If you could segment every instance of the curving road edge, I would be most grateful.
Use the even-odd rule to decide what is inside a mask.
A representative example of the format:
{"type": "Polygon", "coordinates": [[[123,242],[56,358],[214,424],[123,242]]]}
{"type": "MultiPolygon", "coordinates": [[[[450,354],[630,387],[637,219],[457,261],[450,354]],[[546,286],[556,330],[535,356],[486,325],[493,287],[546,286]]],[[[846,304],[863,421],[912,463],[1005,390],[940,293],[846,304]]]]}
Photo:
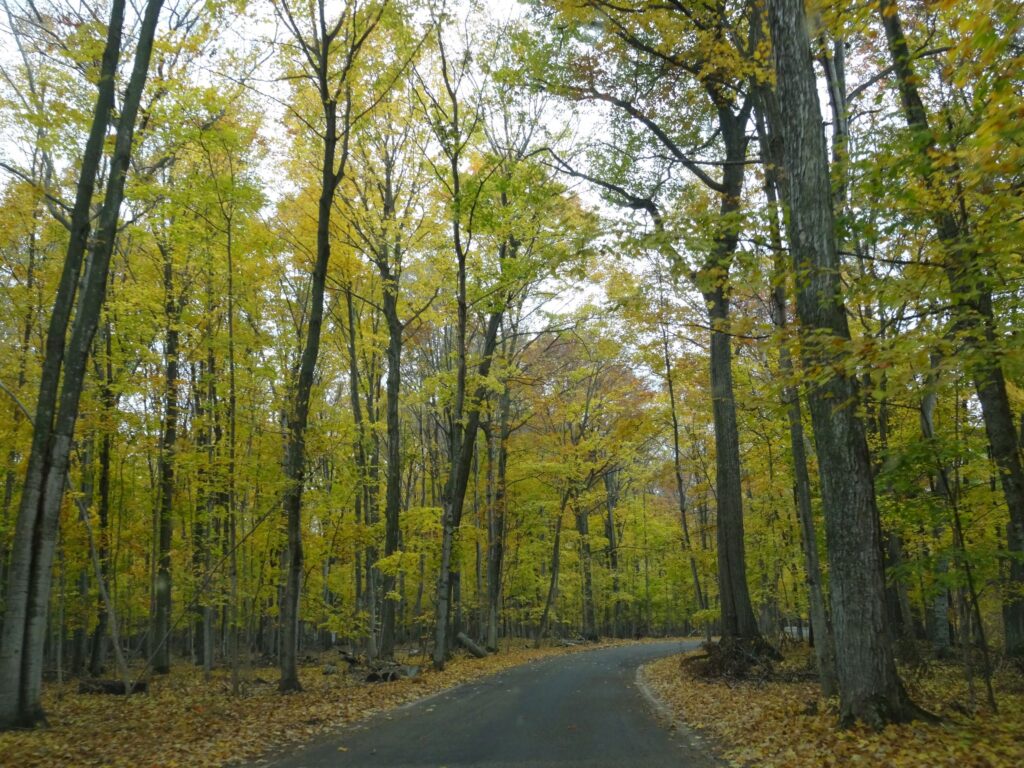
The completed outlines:
{"type": "Polygon", "coordinates": [[[667,641],[610,647],[550,658],[499,672],[492,676],[453,688],[349,726],[282,755],[269,764],[278,768],[505,768],[620,768],[716,768],[723,764],[713,758],[698,734],[674,720],[644,682],[639,668],[652,660],[695,647],[697,642],[667,641]]]}

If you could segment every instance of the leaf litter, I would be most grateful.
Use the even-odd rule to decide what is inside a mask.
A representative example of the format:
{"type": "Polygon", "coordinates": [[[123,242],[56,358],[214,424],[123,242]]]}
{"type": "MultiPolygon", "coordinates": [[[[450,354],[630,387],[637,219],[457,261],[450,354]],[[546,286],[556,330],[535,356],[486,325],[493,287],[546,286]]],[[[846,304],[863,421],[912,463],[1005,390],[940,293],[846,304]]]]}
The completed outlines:
{"type": "Polygon", "coordinates": [[[822,699],[817,683],[806,680],[813,663],[805,650],[789,652],[774,676],[744,680],[704,678],[683,661],[694,653],[670,656],[645,665],[641,672],[645,683],[676,718],[708,737],[719,757],[738,767],[777,768],[818,768],[836,766],[882,766],[899,768],[1019,768],[1024,765],[1024,680],[1019,672],[1007,666],[995,679],[999,715],[991,713],[980,700],[973,708],[961,666],[933,663],[928,668],[904,676],[913,699],[942,718],[938,724],[919,722],[889,726],[878,732],[861,725],[843,731],[837,728],[838,701],[822,699]]]}
{"type": "Polygon", "coordinates": [[[299,669],[303,692],[280,695],[276,689],[276,668],[254,668],[247,673],[242,694],[232,697],[228,670],[215,670],[210,680],[203,679],[202,670],[180,664],[169,675],[152,677],[148,693],[129,697],[77,693],[78,680],[44,686],[43,701],[50,727],[0,733],[0,763],[6,768],[52,768],[56,766],[100,766],[142,768],[212,767],[252,762],[276,749],[309,740],[327,731],[473,680],[556,655],[597,648],[606,645],[550,646],[535,650],[524,642],[511,642],[507,648],[482,660],[457,654],[440,673],[426,667],[417,676],[384,683],[365,683],[361,674],[323,674],[324,663],[331,660],[331,651],[299,669]]]}

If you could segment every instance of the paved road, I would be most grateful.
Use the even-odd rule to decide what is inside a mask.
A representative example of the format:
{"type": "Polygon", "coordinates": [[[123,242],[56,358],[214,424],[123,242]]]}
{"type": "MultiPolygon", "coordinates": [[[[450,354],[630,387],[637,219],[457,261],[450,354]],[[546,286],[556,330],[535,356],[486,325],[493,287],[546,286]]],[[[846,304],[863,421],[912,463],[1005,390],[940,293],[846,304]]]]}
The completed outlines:
{"type": "Polygon", "coordinates": [[[691,647],[682,641],[616,647],[563,656],[506,671],[476,683],[471,683],[376,717],[307,746],[272,764],[277,768],[368,768],[379,767],[486,768],[525,767],[604,768],[632,766],[647,768],[708,768],[717,764],[684,737],[658,720],[635,683],[636,668],[647,661],[691,647]]]}

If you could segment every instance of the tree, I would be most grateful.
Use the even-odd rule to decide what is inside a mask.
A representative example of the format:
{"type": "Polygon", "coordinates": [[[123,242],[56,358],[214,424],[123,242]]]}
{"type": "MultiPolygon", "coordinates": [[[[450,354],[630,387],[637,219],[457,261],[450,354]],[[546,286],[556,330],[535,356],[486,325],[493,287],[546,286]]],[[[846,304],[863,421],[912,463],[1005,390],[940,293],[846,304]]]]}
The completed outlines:
{"type": "MultiPolygon", "coordinates": [[[[571,98],[607,105],[619,113],[622,150],[614,160],[604,157],[605,173],[580,174],[599,186],[619,205],[648,214],[654,227],[651,242],[679,274],[687,274],[706,304],[710,328],[709,368],[716,443],[716,486],[719,583],[722,636],[762,644],[750,599],[744,546],[740,448],[733,377],[729,276],[739,243],[748,139],[746,128],[754,104],[749,79],[756,85],[763,78],[754,56],[760,45],[761,23],[756,4],[744,4],[737,10],[719,5],[693,10],[680,3],[613,3],[596,0],[584,4],[584,12],[566,8],[573,35],[559,61],[560,74],[547,76],[546,86],[571,98]],[[698,265],[691,269],[674,227],[688,228],[680,211],[696,196],[696,217],[710,234],[694,238],[698,265]],[[648,169],[639,156],[649,151],[663,157],[666,166],[687,173],[702,190],[696,195],[676,183],[664,168],[648,169]],[[710,174],[697,154],[713,145],[722,153],[710,174]],[[713,219],[705,214],[704,193],[718,209],[713,219]],[[677,118],[680,110],[700,117],[694,126],[677,118]],[[603,46],[592,44],[592,25],[601,31],[603,46]],[[668,203],[662,190],[674,192],[677,200],[668,203]],[[673,93],[670,101],[661,97],[667,88],[673,93]]],[[[577,172],[562,162],[564,171],[577,172]]]]}
{"type": "Polygon", "coordinates": [[[331,249],[330,234],[335,192],[345,175],[349,149],[348,140],[354,119],[360,115],[353,113],[354,68],[361,49],[378,25],[387,6],[387,1],[364,7],[356,3],[347,4],[337,19],[328,18],[324,0],[315,0],[297,12],[289,2],[278,2],[278,13],[300,53],[299,76],[312,86],[322,106],[323,124],[317,132],[322,138],[321,178],[317,218],[315,255],[311,275],[308,314],[292,402],[289,406],[284,466],[288,483],[282,503],[287,521],[287,546],[282,555],[282,569],[287,575],[281,605],[282,649],[279,655],[281,677],[279,688],[283,691],[301,690],[297,668],[299,608],[303,562],[301,516],[305,470],[305,435],[309,418],[311,393],[319,351],[323,321],[326,278],[331,249]],[[335,70],[339,58],[341,69],[335,70]]]}
{"type": "MultiPolygon", "coordinates": [[[[403,475],[400,409],[403,338],[408,324],[417,319],[427,306],[406,310],[401,281],[410,251],[414,256],[432,229],[426,220],[433,210],[424,211],[428,167],[421,152],[427,128],[412,91],[416,83],[410,82],[385,98],[353,139],[353,167],[344,203],[353,247],[375,266],[381,283],[381,308],[387,330],[385,404],[387,453],[385,471],[385,526],[384,559],[393,559],[399,554],[403,475]]],[[[382,585],[382,612],[379,654],[385,659],[393,658],[396,635],[395,571],[386,563],[382,585]]],[[[352,307],[351,290],[346,295],[347,306],[352,307]]],[[[358,384],[354,379],[349,385],[357,392],[358,384]]],[[[436,294],[423,300],[429,306],[436,294]]],[[[355,327],[349,311],[349,326],[355,327]]]]}
{"type": "Polygon", "coordinates": [[[809,54],[810,41],[802,2],[772,0],[768,6],[780,110],[780,124],[788,200],[788,241],[797,283],[797,310],[803,335],[804,365],[815,377],[808,393],[818,459],[828,541],[841,722],[847,725],[858,719],[875,726],[909,719],[916,714],[897,675],[885,606],[878,513],[875,504],[873,479],[863,424],[853,407],[857,400],[857,381],[842,370],[842,353],[851,338],[839,287],[839,266],[829,178],[817,88],[809,54]]]}
{"type": "Polygon", "coordinates": [[[0,682],[6,691],[17,691],[0,702],[0,727],[35,724],[46,719],[39,701],[42,672],[42,657],[49,602],[49,590],[58,519],[86,367],[107,286],[107,276],[130,161],[136,120],[146,81],[162,0],[149,0],[144,7],[131,74],[116,122],[117,136],[110,162],[109,178],[95,233],[92,232],[91,210],[108,127],[113,120],[117,68],[122,49],[125,6],[123,0],[113,0],[108,25],[91,128],[79,172],[79,180],[70,221],[70,239],[47,333],[46,349],[36,406],[32,447],[18,517],[8,585],[7,609],[0,646],[0,682]],[[84,257],[85,269],[80,285],[84,257]],[[70,323],[70,338],[65,337],[70,323]]]}
{"type": "Polygon", "coordinates": [[[932,155],[941,150],[919,87],[919,81],[895,0],[880,0],[877,7],[885,35],[905,120],[911,132],[916,158],[914,167],[924,186],[939,201],[924,207],[939,240],[940,264],[947,277],[952,302],[953,330],[963,346],[979,402],[993,459],[999,470],[999,478],[1009,515],[1006,531],[1011,585],[1004,601],[1004,628],[1006,649],[1024,655],[1024,461],[998,344],[998,326],[993,298],[993,277],[984,257],[985,246],[979,243],[979,234],[972,232],[971,214],[974,206],[967,200],[958,162],[943,166],[935,162],[932,155]]]}

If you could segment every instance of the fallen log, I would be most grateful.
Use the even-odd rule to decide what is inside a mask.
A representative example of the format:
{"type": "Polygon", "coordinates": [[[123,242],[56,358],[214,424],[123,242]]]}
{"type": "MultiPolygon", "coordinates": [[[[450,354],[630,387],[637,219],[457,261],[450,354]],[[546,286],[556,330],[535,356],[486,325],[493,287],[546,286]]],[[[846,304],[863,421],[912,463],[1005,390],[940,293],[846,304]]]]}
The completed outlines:
{"type": "Polygon", "coordinates": [[[360,661],[354,654],[346,650],[339,650],[340,660],[348,664],[350,669],[359,665],[360,661]]]}
{"type": "MultiPolygon", "coordinates": [[[[78,692],[84,694],[98,694],[125,695],[126,686],[123,680],[104,680],[81,680],[78,687],[78,692]]],[[[137,681],[131,684],[131,693],[146,693],[148,688],[148,683],[144,681],[137,681]]]]}
{"type": "Polygon", "coordinates": [[[365,682],[392,682],[404,678],[409,678],[416,677],[421,669],[417,666],[399,665],[385,665],[372,670],[365,678],[365,682]]]}
{"type": "Polygon", "coordinates": [[[464,633],[462,631],[456,635],[456,640],[474,656],[478,658],[485,658],[488,656],[488,652],[464,633]]]}

